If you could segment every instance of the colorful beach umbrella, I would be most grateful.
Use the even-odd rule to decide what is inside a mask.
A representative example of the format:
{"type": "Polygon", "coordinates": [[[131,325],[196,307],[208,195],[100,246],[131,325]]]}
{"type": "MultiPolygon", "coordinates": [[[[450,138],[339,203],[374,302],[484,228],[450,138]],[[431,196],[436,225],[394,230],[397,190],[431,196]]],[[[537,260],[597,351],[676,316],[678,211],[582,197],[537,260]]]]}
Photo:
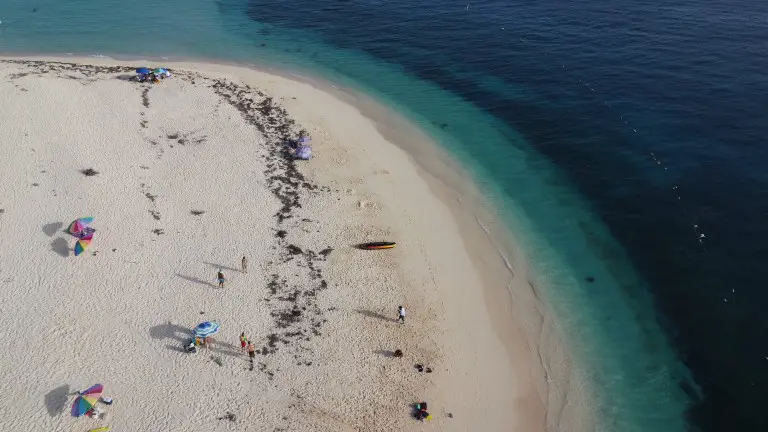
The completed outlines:
{"type": "Polygon", "coordinates": [[[85,229],[90,226],[94,219],[93,217],[87,217],[83,218],[79,218],[73,221],[70,225],[68,229],[68,233],[75,235],[81,232],[85,229]]]}
{"type": "Polygon", "coordinates": [[[136,73],[141,75],[145,75],[150,73],[152,71],[146,67],[136,68],[136,73]]]}
{"type": "Polygon", "coordinates": [[[75,233],[71,234],[74,236],[80,239],[84,239],[91,240],[93,236],[93,234],[96,230],[94,228],[90,227],[85,227],[82,231],[75,233]]]}
{"type": "Polygon", "coordinates": [[[206,321],[199,324],[195,327],[194,331],[194,335],[197,337],[204,338],[216,334],[219,330],[220,326],[218,323],[206,321]]]}
{"type": "Polygon", "coordinates": [[[75,256],[77,256],[81,255],[90,244],[91,242],[91,238],[85,238],[77,241],[75,245],[75,256]]]}
{"type": "Polygon", "coordinates": [[[92,409],[98,401],[103,391],[103,385],[97,384],[82,392],[75,401],[72,407],[72,415],[75,417],[80,417],[92,409]]]}
{"type": "Polygon", "coordinates": [[[157,75],[161,74],[165,72],[165,69],[161,68],[155,68],[152,72],[157,75]]]}

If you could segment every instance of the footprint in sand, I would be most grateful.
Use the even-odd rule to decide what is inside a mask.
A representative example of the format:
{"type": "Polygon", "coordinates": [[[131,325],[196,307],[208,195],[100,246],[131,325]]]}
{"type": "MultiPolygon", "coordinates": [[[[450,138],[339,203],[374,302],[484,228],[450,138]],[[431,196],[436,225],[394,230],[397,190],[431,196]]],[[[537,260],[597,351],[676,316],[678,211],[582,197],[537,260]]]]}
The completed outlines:
{"type": "Polygon", "coordinates": [[[371,201],[366,200],[362,200],[358,202],[359,209],[363,209],[380,210],[380,207],[381,208],[379,204],[371,201]]]}
{"type": "Polygon", "coordinates": [[[336,165],[342,166],[346,166],[349,165],[349,162],[347,158],[335,156],[330,158],[336,165]]]}

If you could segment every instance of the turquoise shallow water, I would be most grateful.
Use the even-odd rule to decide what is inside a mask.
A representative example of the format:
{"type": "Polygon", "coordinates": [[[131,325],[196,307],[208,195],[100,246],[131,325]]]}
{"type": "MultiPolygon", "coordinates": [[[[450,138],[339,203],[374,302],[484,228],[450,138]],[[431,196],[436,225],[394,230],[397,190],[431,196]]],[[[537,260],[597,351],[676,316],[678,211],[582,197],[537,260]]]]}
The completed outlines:
{"type": "MultiPolygon", "coordinates": [[[[461,161],[499,206],[507,224],[518,237],[581,368],[595,387],[602,431],[723,430],[718,423],[692,408],[728,392],[713,376],[711,363],[696,363],[694,354],[704,350],[683,319],[701,323],[680,310],[680,304],[696,309],[685,293],[672,291],[672,285],[689,286],[701,282],[688,274],[704,271],[686,262],[665,268],[648,256],[673,262],[676,256],[695,255],[699,247],[688,221],[705,217],[687,197],[682,207],[659,198],[662,188],[673,202],[672,184],[686,185],[686,169],[699,164],[693,160],[720,161],[711,145],[704,155],[697,153],[700,143],[680,129],[686,120],[674,111],[695,99],[697,79],[686,77],[683,59],[661,64],[631,84],[654,96],[665,79],[685,83],[671,101],[646,100],[622,87],[621,81],[640,70],[616,62],[628,46],[640,57],[664,53],[641,51],[648,41],[632,36],[644,29],[620,22],[625,43],[611,43],[598,37],[619,19],[593,5],[580,11],[544,2],[542,16],[516,5],[492,3],[365,2],[290,3],[232,0],[201,0],[154,2],[91,1],[7,0],[0,5],[0,52],[140,56],[210,59],[278,67],[315,75],[368,93],[414,121],[461,161]],[[661,154],[687,156],[662,173],[647,153],[654,149],[661,154]],[[574,42],[569,46],[552,31],[556,27],[574,42]],[[655,103],[663,118],[640,108],[655,103]],[[668,239],[668,243],[650,241],[656,235],[668,239]],[[522,14],[539,21],[523,23],[522,14]],[[661,280],[652,270],[671,276],[661,280]],[[592,21],[576,18],[587,13],[592,21]],[[668,288],[669,298],[657,288],[668,288]],[[696,381],[708,383],[703,391],[696,381]]],[[[749,426],[759,425],[764,417],[739,411],[735,407],[721,406],[749,426]]],[[[689,26],[652,43],[680,43],[699,27],[689,26]]],[[[729,73],[709,65],[704,51],[696,59],[715,74],[729,73]]],[[[700,108],[696,114],[714,124],[719,120],[700,108]]],[[[707,317],[717,316],[713,305],[704,305],[707,317]]],[[[734,92],[747,78],[729,85],[734,92]]],[[[710,295],[720,302],[717,286],[710,295]]],[[[646,13],[657,7],[648,1],[646,13]]]]}

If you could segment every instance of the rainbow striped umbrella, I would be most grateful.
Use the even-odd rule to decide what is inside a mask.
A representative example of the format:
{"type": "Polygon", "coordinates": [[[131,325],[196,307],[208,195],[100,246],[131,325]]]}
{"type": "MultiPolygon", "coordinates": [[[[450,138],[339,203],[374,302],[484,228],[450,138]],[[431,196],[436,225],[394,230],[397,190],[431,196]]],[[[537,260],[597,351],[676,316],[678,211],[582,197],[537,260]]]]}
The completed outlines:
{"type": "Polygon", "coordinates": [[[88,226],[89,227],[86,227],[81,231],[77,233],[73,233],[72,235],[80,239],[92,239],[93,235],[93,234],[96,230],[92,227],[88,226]]]}
{"type": "Polygon", "coordinates": [[[93,222],[94,218],[92,217],[88,217],[84,218],[79,218],[71,223],[68,230],[70,234],[76,235],[88,227],[93,222]]]}
{"type": "Polygon", "coordinates": [[[91,242],[91,237],[89,238],[84,238],[77,241],[75,245],[75,256],[78,256],[82,254],[91,242]]]}
{"type": "Polygon", "coordinates": [[[80,393],[80,396],[75,401],[72,407],[72,415],[75,417],[80,417],[92,409],[98,401],[103,391],[103,385],[97,384],[80,393]]]}

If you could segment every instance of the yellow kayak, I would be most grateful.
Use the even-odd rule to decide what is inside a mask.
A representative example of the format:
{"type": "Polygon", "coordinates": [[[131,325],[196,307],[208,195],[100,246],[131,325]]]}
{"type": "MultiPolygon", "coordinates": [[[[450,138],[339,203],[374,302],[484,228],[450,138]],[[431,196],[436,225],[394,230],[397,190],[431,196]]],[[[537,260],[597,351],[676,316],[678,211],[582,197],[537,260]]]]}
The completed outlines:
{"type": "Polygon", "coordinates": [[[93,429],[92,429],[87,432],[101,432],[110,431],[111,429],[111,427],[101,427],[93,429]]]}

